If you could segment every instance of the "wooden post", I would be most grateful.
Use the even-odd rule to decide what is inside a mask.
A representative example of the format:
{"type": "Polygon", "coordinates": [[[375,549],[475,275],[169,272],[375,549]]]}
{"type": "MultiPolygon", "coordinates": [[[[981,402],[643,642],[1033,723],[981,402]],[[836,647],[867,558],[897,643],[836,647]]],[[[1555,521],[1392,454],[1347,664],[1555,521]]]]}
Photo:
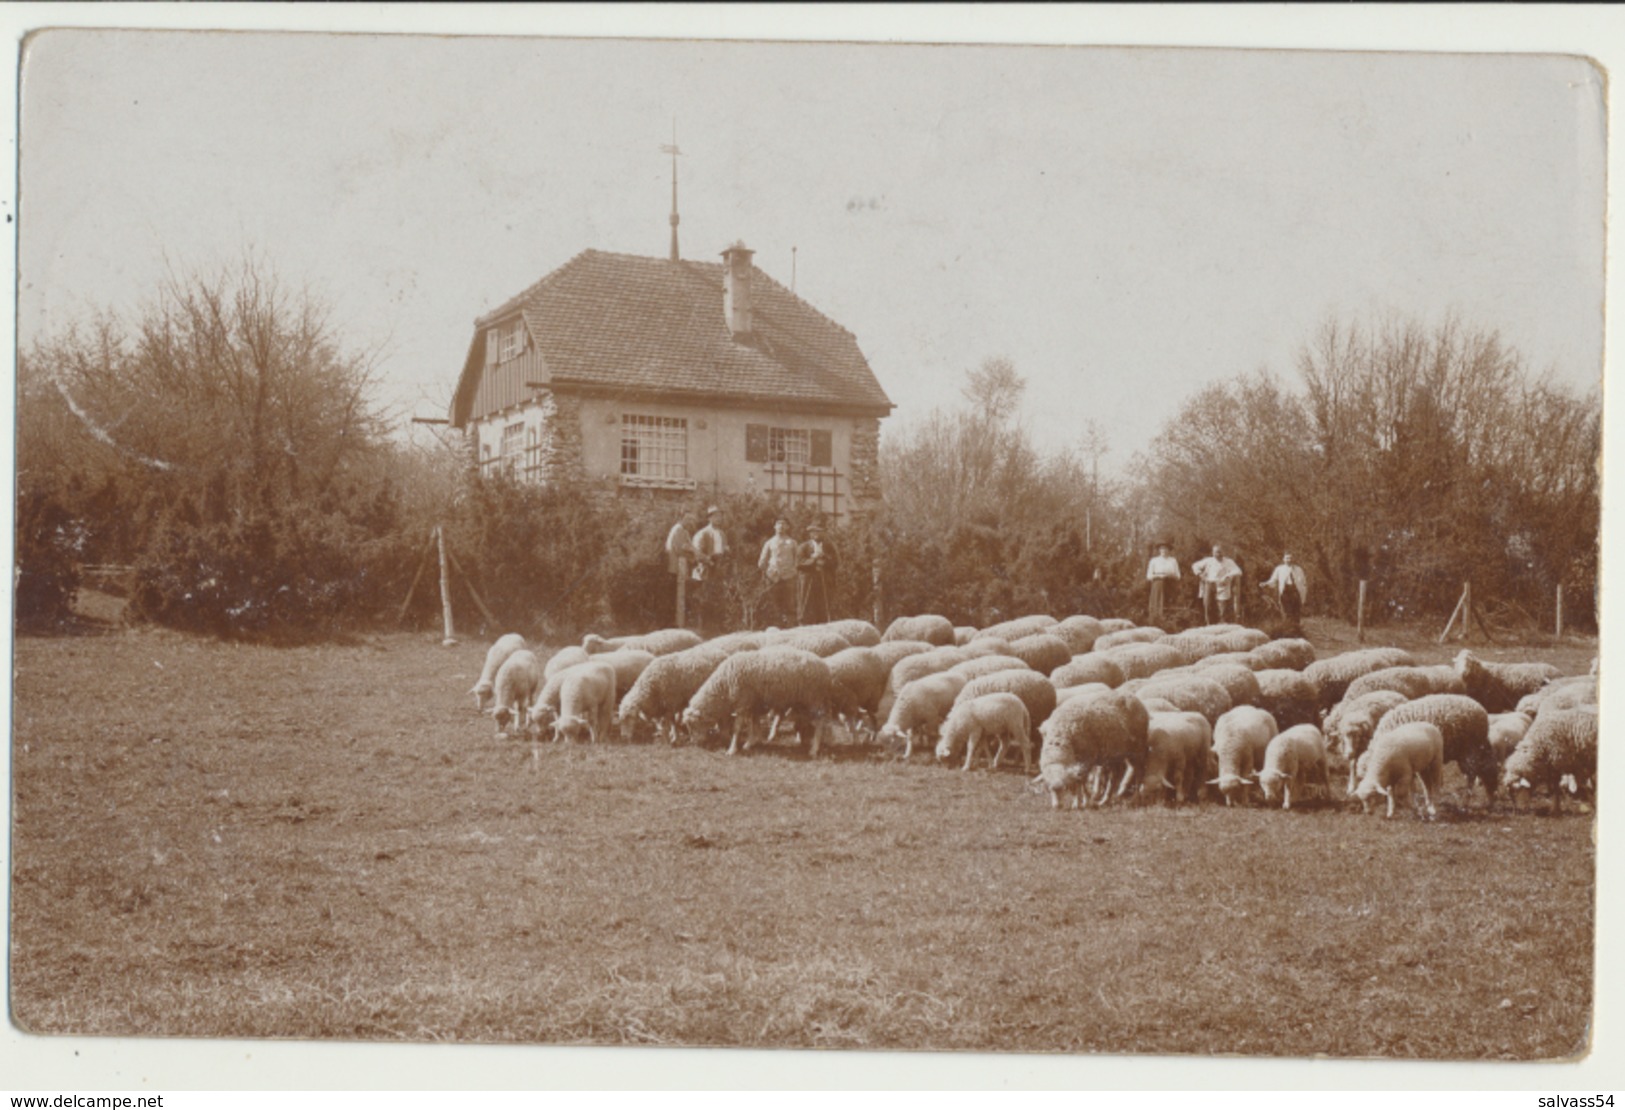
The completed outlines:
{"type": "Polygon", "coordinates": [[[1556,637],[1561,639],[1563,635],[1563,587],[1560,583],[1556,588],[1556,637]]]}
{"type": "Polygon", "coordinates": [[[684,571],[684,563],[683,559],[677,559],[676,584],[676,623],[674,627],[679,628],[686,628],[686,581],[688,576],[684,571]]]}
{"type": "Polygon", "coordinates": [[[472,597],[488,624],[494,631],[497,627],[498,623],[481,598],[474,586],[470,577],[457,561],[454,553],[447,547],[446,553],[455,571],[464,578],[467,587],[472,597]]]}
{"type": "Polygon", "coordinates": [[[1461,629],[1464,642],[1470,635],[1470,627],[1472,614],[1471,586],[1469,581],[1464,583],[1463,600],[1463,611],[1461,629]]]}
{"type": "Polygon", "coordinates": [[[1448,636],[1458,616],[1462,613],[1463,607],[1468,599],[1467,594],[1464,590],[1464,592],[1439,638],[1438,642],[1442,644],[1448,636]]]}
{"type": "Polygon", "coordinates": [[[876,627],[884,632],[882,587],[880,562],[877,558],[872,564],[872,586],[873,620],[876,627]]]}
{"type": "Polygon", "coordinates": [[[432,530],[427,539],[418,564],[417,569],[398,616],[398,623],[404,621],[417,587],[426,568],[429,556],[435,545],[436,539],[436,532],[432,530]]]}
{"type": "Polygon", "coordinates": [[[450,595],[450,582],[448,561],[442,530],[438,525],[435,530],[435,538],[438,549],[440,578],[440,591],[442,602],[444,633],[443,646],[454,646],[457,642],[454,635],[453,618],[450,595]]]}
{"type": "Polygon", "coordinates": [[[1358,589],[1357,608],[1357,642],[1363,642],[1363,614],[1366,600],[1367,588],[1367,580],[1360,580],[1358,589]]]}

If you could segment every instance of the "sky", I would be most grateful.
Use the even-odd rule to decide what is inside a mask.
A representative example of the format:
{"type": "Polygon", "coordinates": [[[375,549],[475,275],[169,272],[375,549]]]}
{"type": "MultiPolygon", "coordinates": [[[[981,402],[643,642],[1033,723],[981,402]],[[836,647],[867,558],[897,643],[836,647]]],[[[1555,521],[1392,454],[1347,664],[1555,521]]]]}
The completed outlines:
{"type": "Polygon", "coordinates": [[[677,136],[683,257],[710,260],[741,238],[770,273],[853,333],[897,408],[887,430],[897,433],[938,405],[957,403],[965,372],[990,356],[1010,358],[1029,383],[1020,420],[1047,451],[1078,445],[1087,419],[1106,429],[1109,468],[1122,468],[1200,386],[1261,367],[1290,376],[1297,352],[1323,321],[1445,316],[1497,330],[1535,368],[1582,387],[1601,377],[1604,178],[1603,76],[1581,57],[1034,46],[904,45],[57,30],[33,38],[23,59],[18,330],[24,346],[104,307],[133,313],[168,271],[209,270],[252,251],[332,303],[346,344],[382,350],[380,397],[397,416],[443,415],[478,317],[586,248],[664,257],[668,247],[671,161],[659,148],[677,136]]]}

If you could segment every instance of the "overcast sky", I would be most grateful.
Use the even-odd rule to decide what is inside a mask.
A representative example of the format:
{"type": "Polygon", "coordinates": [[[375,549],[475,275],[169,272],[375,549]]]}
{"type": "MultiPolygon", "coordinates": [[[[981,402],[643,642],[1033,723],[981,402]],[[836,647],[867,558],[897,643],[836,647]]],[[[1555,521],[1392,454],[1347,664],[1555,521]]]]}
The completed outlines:
{"type": "Polygon", "coordinates": [[[100,307],[133,308],[165,273],[233,260],[248,246],[334,302],[343,336],[354,346],[386,343],[383,399],[402,415],[443,415],[477,317],[586,248],[665,255],[671,164],[658,148],[678,131],[683,256],[705,260],[742,238],[766,271],[796,290],[854,334],[896,406],[895,429],[956,396],[964,371],[988,356],[1008,356],[1030,382],[1022,419],[1045,448],[1076,444],[1083,418],[1099,419],[1121,467],[1199,386],[1262,366],[1290,375],[1296,351],[1322,320],[1446,314],[1498,329],[1532,366],[1584,386],[1601,377],[1604,174],[1602,75],[1575,57],[1047,47],[904,46],[57,31],[34,38],[23,62],[18,330],[24,344],[100,307]]]}

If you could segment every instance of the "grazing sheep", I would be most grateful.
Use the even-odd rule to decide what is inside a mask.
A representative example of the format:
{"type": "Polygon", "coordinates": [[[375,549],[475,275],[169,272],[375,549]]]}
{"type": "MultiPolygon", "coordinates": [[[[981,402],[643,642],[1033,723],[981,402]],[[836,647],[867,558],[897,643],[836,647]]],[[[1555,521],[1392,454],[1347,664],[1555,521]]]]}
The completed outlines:
{"type": "Polygon", "coordinates": [[[958,649],[967,658],[995,655],[1007,656],[1011,654],[1009,642],[999,637],[978,637],[958,649]]]}
{"type": "Polygon", "coordinates": [[[1562,789],[1560,778],[1571,774],[1578,787],[1584,789],[1596,778],[1599,716],[1594,708],[1579,707],[1567,709],[1544,708],[1537,716],[1523,739],[1508,757],[1502,770],[1502,781],[1507,785],[1515,803],[1521,807],[1537,786],[1546,785],[1552,799],[1552,813],[1560,812],[1562,789]]]}
{"type": "Polygon", "coordinates": [[[1186,712],[1177,705],[1162,696],[1146,696],[1136,693],[1135,695],[1145,706],[1150,714],[1186,712]]]}
{"type": "Polygon", "coordinates": [[[1467,778],[1469,790],[1475,780],[1482,782],[1489,797],[1493,799],[1497,786],[1495,761],[1489,745],[1489,716],[1479,703],[1467,696],[1456,694],[1434,694],[1406,702],[1388,711],[1376,727],[1372,743],[1385,732],[1415,722],[1426,722],[1438,728],[1443,738],[1443,759],[1445,763],[1456,762],[1467,778]]]}
{"type": "Polygon", "coordinates": [[[884,716],[890,712],[890,700],[895,698],[902,688],[920,678],[945,672],[970,658],[963,649],[948,647],[934,649],[928,652],[909,656],[899,661],[889,672],[887,694],[880,705],[880,711],[884,716]]]}
{"type": "Polygon", "coordinates": [[[990,693],[1011,693],[1021,698],[1028,711],[1032,738],[1035,744],[1040,743],[1038,728],[1053,712],[1057,703],[1056,691],[1052,683],[1036,672],[1019,670],[1007,670],[974,678],[968,683],[955,700],[961,702],[990,693]]]}
{"type": "Polygon", "coordinates": [[[1184,665],[1183,657],[1177,650],[1167,645],[1152,643],[1133,643],[1111,648],[1100,654],[1120,667],[1125,679],[1148,677],[1156,672],[1184,665]]]}
{"type": "Polygon", "coordinates": [[[881,633],[872,623],[859,619],[840,619],[809,627],[831,632],[842,637],[853,647],[872,647],[881,643],[881,633]]]}
{"type": "Polygon", "coordinates": [[[1382,690],[1339,702],[1325,720],[1327,738],[1337,744],[1339,752],[1348,765],[1348,792],[1351,796],[1357,785],[1359,757],[1367,750],[1378,725],[1387,713],[1408,701],[1404,695],[1394,691],[1382,690]]]}
{"type": "Polygon", "coordinates": [[[1196,670],[1203,670],[1215,666],[1238,665],[1255,672],[1269,669],[1264,660],[1258,657],[1255,652],[1232,652],[1228,651],[1206,656],[1192,665],[1196,670]]]}
{"type": "Polygon", "coordinates": [[[964,646],[970,643],[979,633],[979,629],[973,626],[955,626],[953,644],[957,646],[964,646]]]}
{"type": "Polygon", "coordinates": [[[1469,650],[1462,650],[1454,660],[1454,669],[1464,683],[1465,692],[1483,705],[1488,712],[1495,713],[1513,710],[1523,697],[1535,693],[1562,674],[1555,666],[1544,663],[1498,663],[1480,660],[1469,650]]]}
{"type": "Polygon", "coordinates": [[[1153,642],[1164,644],[1180,652],[1183,666],[1190,666],[1210,656],[1220,653],[1223,649],[1214,637],[1192,631],[1173,634],[1166,634],[1153,642]]]}
{"type": "Polygon", "coordinates": [[[1259,649],[1271,641],[1268,634],[1258,629],[1243,628],[1238,630],[1226,632],[1216,638],[1216,642],[1221,645],[1226,652],[1250,651],[1259,649]]]}
{"type": "Polygon", "coordinates": [[[560,713],[562,689],[567,676],[585,668],[590,668],[610,674],[616,681],[616,690],[621,688],[615,664],[607,661],[614,652],[591,657],[589,662],[566,668],[545,679],[530,701],[528,710],[529,724],[532,729],[550,727],[560,713]]]}
{"type": "Polygon", "coordinates": [[[1285,728],[1307,723],[1316,723],[1320,720],[1319,687],[1305,672],[1287,669],[1268,669],[1254,672],[1259,688],[1258,705],[1271,713],[1281,727],[1285,728]]]}
{"type": "Polygon", "coordinates": [[[989,626],[980,630],[975,638],[980,639],[989,637],[1003,639],[1012,642],[1027,636],[1047,631],[1057,625],[1055,618],[1045,615],[1029,615],[989,626]]]}
{"type": "Polygon", "coordinates": [[[561,649],[548,659],[543,671],[545,678],[549,678],[567,668],[582,663],[590,661],[592,657],[583,647],[571,645],[561,649]]]}
{"type": "Polygon", "coordinates": [[[916,741],[926,742],[934,738],[943,721],[952,709],[957,696],[968,683],[963,677],[948,673],[929,674],[906,684],[897,694],[877,738],[888,745],[903,744],[903,758],[910,758],[916,741]]]}
{"type": "Polygon", "coordinates": [[[1413,779],[1421,784],[1427,814],[1431,817],[1437,814],[1431,798],[1441,789],[1442,781],[1444,739],[1439,727],[1424,721],[1416,721],[1378,734],[1360,761],[1361,779],[1353,794],[1368,814],[1374,797],[1379,794],[1387,798],[1387,818],[1393,818],[1396,788],[1402,798],[1407,796],[1413,779]]]}
{"type": "Polygon", "coordinates": [[[1106,618],[1099,621],[1103,633],[1122,631],[1137,627],[1136,622],[1125,618],[1106,618]]]}
{"type": "Polygon", "coordinates": [[[1247,786],[1252,784],[1254,772],[1263,764],[1269,743],[1279,732],[1275,719],[1265,709],[1249,706],[1235,707],[1220,717],[1214,727],[1213,749],[1218,765],[1217,776],[1208,783],[1217,786],[1228,807],[1245,799],[1247,786]]]}
{"type": "Polygon", "coordinates": [[[762,633],[748,632],[735,632],[712,638],[704,642],[704,646],[730,654],[746,651],[756,651],[766,645],[766,639],[762,633]]]}
{"type": "Polygon", "coordinates": [[[1350,683],[1361,676],[1387,668],[1413,665],[1414,661],[1409,652],[1396,648],[1373,648],[1348,652],[1312,663],[1302,671],[1316,686],[1319,708],[1327,710],[1343,699],[1350,683]]]}
{"type": "Polygon", "coordinates": [[[565,672],[560,691],[559,711],[553,726],[553,740],[571,742],[584,737],[589,743],[609,736],[616,708],[616,674],[614,670],[588,663],[565,672]]]}
{"type": "Polygon", "coordinates": [[[542,684],[542,666],[536,655],[527,649],[522,648],[508,653],[495,674],[492,691],[493,704],[488,711],[494,719],[498,737],[508,730],[524,731],[529,725],[528,707],[537,690],[542,684]]]}
{"type": "Polygon", "coordinates": [[[1464,694],[1465,688],[1452,668],[1444,666],[1429,667],[1390,667],[1361,676],[1350,683],[1342,700],[1355,700],[1368,693],[1380,690],[1391,690],[1405,695],[1407,699],[1415,699],[1434,694],[1464,694]]]}
{"type": "Polygon", "coordinates": [[[1064,640],[1074,655],[1090,651],[1098,637],[1104,634],[1101,622],[1092,616],[1082,615],[1073,615],[1062,620],[1055,626],[1046,631],[1064,640]]]}
{"type": "Polygon", "coordinates": [[[1007,655],[1023,661],[1036,671],[1046,675],[1071,661],[1072,655],[1065,642],[1058,637],[1045,633],[1040,633],[1018,639],[1010,643],[1007,655]]]}
{"type": "Polygon", "coordinates": [[[860,719],[873,729],[879,703],[885,693],[890,671],[873,647],[854,646],[825,659],[832,678],[836,711],[847,718],[849,725],[860,719]]]}
{"type": "Polygon", "coordinates": [[[1280,669],[1303,670],[1316,661],[1316,651],[1312,644],[1305,639],[1281,639],[1271,641],[1252,649],[1253,656],[1265,664],[1264,669],[1280,669]]]}
{"type": "Polygon", "coordinates": [[[1070,661],[1050,672],[1051,681],[1058,686],[1071,686],[1098,683],[1113,687],[1119,686],[1126,680],[1122,668],[1110,659],[1091,653],[1084,653],[1073,657],[1070,661]]]}
{"type": "Polygon", "coordinates": [[[1269,742],[1258,781],[1267,802],[1273,802],[1278,795],[1283,796],[1283,809],[1290,809],[1293,789],[1305,796],[1310,785],[1317,785],[1328,798],[1330,794],[1326,741],[1320,730],[1311,724],[1301,724],[1280,732],[1269,742]]]}
{"type": "Polygon", "coordinates": [[[609,638],[589,634],[583,638],[582,646],[588,653],[593,655],[622,650],[633,650],[646,651],[655,656],[672,654],[700,645],[703,637],[689,629],[665,629],[643,635],[609,638]]]}
{"type": "Polygon", "coordinates": [[[1162,629],[1154,626],[1138,626],[1118,631],[1104,633],[1095,640],[1094,651],[1103,652],[1125,644],[1161,642],[1169,638],[1167,633],[1162,629]]]}
{"type": "Polygon", "coordinates": [[[900,617],[891,622],[882,636],[882,642],[899,641],[921,641],[937,646],[952,645],[954,641],[954,626],[946,617],[931,615],[900,617]]]}
{"type": "Polygon", "coordinates": [[[1175,803],[1197,800],[1212,744],[1212,724],[1200,713],[1176,711],[1151,711],[1148,720],[1148,754],[1141,796],[1147,800],[1158,800],[1164,789],[1172,790],[1175,803]]]}
{"type": "Polygon", "coordinates": [[[1062,798],[1070,796],[1074,809],[1084,800],[1084,791],[1092,771],[1101,770],[1113,777],[1120,768],[1124,773],[1117,793],[1125,791],[1136,772],[1142,772],[1147,762],[1149,715],[1140,701],[1132,696],[1115,691],[1096,698],[1073,698],[1060,705],[1039,729],[1042,739],[1039,780],[1049,789],[1053,808],[1060,808],[1062,798]]]}
{"type": "Polygon", "coordinates": [[[845,637],[823,628],[804,628],[782,632],[772,638],[767,646],[782,646],[800,649],[821,657],[828,657],[853,646],[845,637]]]}
{"type": "Polygon", "coordinates": [[[485,712],[491,703],[496,676],[504,662],[516,652],[528,648],[525,640],[520,634],[505,634],[497,639],[488,650],[480,676],[469,692],[473,696],[477,712],[485,712]]]}
{"type": "Polygon", "coordinates": [[[1498,764],[1503,766],[1507,758],[1526,734],[1533,720],[1533,716],[1516,711],[1489,715],[1489,741],[1492,752],[1498,764]]]}
{"type": "Polygon", "coordinates": [[[617,690],[629,690],[647,667],[652,664],[656,656],[644,649],[623,648],[610,652],[592,655],[590,661],[596,663],[604,663],[609,665],[615,670],[617,690]]]}
{"type": "Polygon", "coordinates": [[[1122,688],[1142,698],[1164,698],[1181,710],[1199,713],[1212,724],[1232,708],[1232,700],[1225,687],[1207,677],[1186,674],[1174,676],[1158,675],[1131,690],[1127,684],[1122,688]]]}
{"type": "Polygon", "coordinates": [[[695,693],[729,655],[725,652],[703,644],[697,648],[654,658],[636,679],[621,701],[619,711],[623,739],[630,741],[637,721],[652,723],[658,732],[665,731],[670,742],[677,743],[682,713],[695,693]]]}
{"type": "Polygon", "coordinates": [[[682,717],[693,736],[731,722],[732,732],[728,755],[738,752],[742,738],[747,748],[755,740],[761,718],[767,714],[795,714],[810,756],[816,756],[830,716],[834,691],[830,669],[822,658],[800,649],[774,646],[756,652],[733,655],[724,661],[693,696],[682,717]]]}
{"type": "Polygon", "coordinates": [[[966,753],[961,771],[968,771],[974,760],[978,744],[982,739],[997,740],[997,748],[992,757],[991,767],[997,770],[1007,744],[1018,745],[1022,753],[1024,774],[1031,774],[1032,748],[1030,736],[1031,724],[1026,706],[1016,694],[994,692],[956,703],[944,721],[935,755],[940,762],[955,759],[962,748],[966,753]]]}

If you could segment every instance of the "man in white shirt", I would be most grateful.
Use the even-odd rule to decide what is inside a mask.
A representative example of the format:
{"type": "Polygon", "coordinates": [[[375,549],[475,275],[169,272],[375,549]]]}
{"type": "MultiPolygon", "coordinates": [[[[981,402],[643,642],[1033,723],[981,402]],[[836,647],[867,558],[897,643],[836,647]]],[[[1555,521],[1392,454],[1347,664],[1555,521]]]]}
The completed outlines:
{"type": "Polygon", "coordinates": [[[722,621],[725,592],[724,585],[729,547],[726,535],[722,528],[722,511],[714,505],[707,509],[708,524],[693,537],[693,548],[698,562],[691,575],[698,585],[697,609],[702,631],[715,636],[722,621]]]}
{"type": "Polygon", "coordinates": [[[1281,564],[1276,567],[1270,578],[1260,585],[1262,589],[1275,588],[1283,611],[1293,631],[1299,630],[1302,605],[1307,595],[1307,581],[1306,574],[1302,567],[1294,563],[1291,552],[1283,553],[1281,564]]]}
{"type": "Polygon", "coordinates": [[[1156,555],[1149,560],[1146,576],[1149,582],[1147,624],[1159,625],[1162,620],[1164,604],[1174,589],[1174,584],[1181,576],[1177,560],[1171,554],[1171,546],[1166,543],[1158,543],[1156,555]]]}
{"type": "Polygon", "coordinates": [[[692,510],[686,510],[668,533],[665,544],[668,572],[673,574],[675,580],[682,581],[689,576],[695,557],[692,535],[697,525],[697,514],[692,510]]]}
{"type": "Polygon", "coordinates": [[[1221,545],[1214,544],[1211,556],[1198,561],[1191,569],[1200,582],[1205,624],[1224,622],[1227,612],[1231,621],[1237,620],[1235,590],[1242,573],[1238,565],[1223,554],[1221,545]]]}
{"type": "Polygon", "coordinates": [[[782,518],[775,522],[775,532],[764,544],[757,564],[763,575],[764,589],[757,603],[763,623],[783,628],[789,627],[794,611],[797,574],[797,543],[791,535],[788,522],[782,518]]]}

